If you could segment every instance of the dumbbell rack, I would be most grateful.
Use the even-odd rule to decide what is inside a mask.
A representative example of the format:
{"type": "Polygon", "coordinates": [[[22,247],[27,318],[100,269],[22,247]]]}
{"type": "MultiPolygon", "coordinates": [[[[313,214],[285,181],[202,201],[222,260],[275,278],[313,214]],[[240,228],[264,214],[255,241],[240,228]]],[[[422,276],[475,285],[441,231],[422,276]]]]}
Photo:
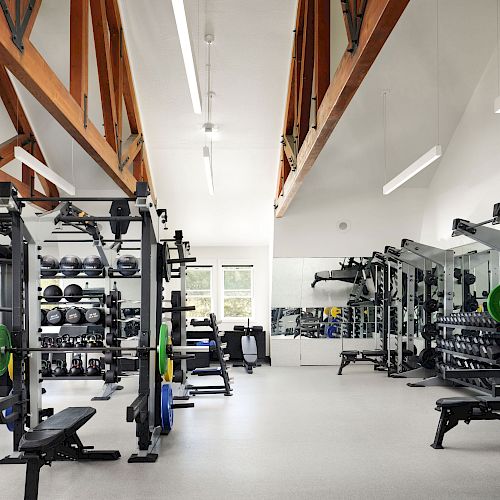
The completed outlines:
{"type": "MultiPolygon", "coordinates": [[[[500,396],[500,359],[492,359],[488,357],[476,355],[456,349],[456,343],[461,341],[454,338],[439,338],[436,350],[443,354],[443,362],[437,364],[443,378],[453,383],[487,393],[494,397],[500,396]]],[[[478,343],[486,341],[493,342],[495,346],[500,346],[500,324],[496,323],[487,313],[455,313],[448,316],[439,317],[436,326],[445,329],[467,330],[478,334],[474,335],[467,335],[467,339],[477,338],[478,343]]],[[[462,335],[453,335],[460,339],[462,335]]]]}

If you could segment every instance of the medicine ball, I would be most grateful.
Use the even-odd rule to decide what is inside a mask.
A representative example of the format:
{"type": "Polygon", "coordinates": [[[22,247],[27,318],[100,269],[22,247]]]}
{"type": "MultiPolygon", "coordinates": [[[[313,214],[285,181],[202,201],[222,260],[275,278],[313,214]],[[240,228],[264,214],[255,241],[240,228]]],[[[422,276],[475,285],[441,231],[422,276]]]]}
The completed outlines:
{"type": "Polygon", "coordinates": [[[64,290],[64,295],[67,301],[70,302],[77,302],[81,300],[83,294],[83,290],[82,289],[79,285],[75,284],[69,284],[64,290]]]}
{"type": "Polygon", "coordinates": [[[124,255],[119,257],[117,261],[117,269],[119,273],[123,276],[133,276],[138,270],[138,259],[131,255],[124,255]]]}
{"type": "Polygon", "coordinates": [[[88,256],[84,259],[83,264],[83,269],[85,274],[90,277],[95,277],[100,275],[102,271],[103,266],[100,257],[96,255],[91,255],[93,256],[88,256]]]}
{"type": "Polygon", "coordinates": [[[48,324],[54,326],[62,325],[64,316],[63,315],[63,311],[59,309],[56,308],[51,310],[47,312],[47,316],[46,319],[48,324]]]}
{"type": "Polygon", "coordinates": [[[68,277],[73,277],[77,276],[80,272],[82,268],[82,263],[80,258],[76,256],[72,255],[68,255],[63,257],[60,262],[60,267],[64,275],[68,277]]]}
{"type": "Polygon", "coordinates": [[[54,257],[50,255],[44,255],[41,260],[41,275],[45,277],[51,277],[56,275],[58,271],[59,267],[59,261],[54,257]]]}
{"type": "Polygon", "coordinates": [[[46,301],[50,303],[55,303],[60,301],[63,295],[63,293],[60,287],[56,285],[48,285],[43,292],[43,296],[46,301]]]}
{"type": "Polygon", "coordinates": [[[96,308],[87,308],[85,314],[85,319],[87,323],[90,323],[95,324],[100,322],[101,320],[101,313],[100,309],[96,308]]]}
{"type": "Polygon", "coordinates": [[[84,318],[84,311],[79,308],[73,307],[71,308],[66,310],[65,319],[67,323],[73,324],[77,324],[83,322],[84,318]]]}

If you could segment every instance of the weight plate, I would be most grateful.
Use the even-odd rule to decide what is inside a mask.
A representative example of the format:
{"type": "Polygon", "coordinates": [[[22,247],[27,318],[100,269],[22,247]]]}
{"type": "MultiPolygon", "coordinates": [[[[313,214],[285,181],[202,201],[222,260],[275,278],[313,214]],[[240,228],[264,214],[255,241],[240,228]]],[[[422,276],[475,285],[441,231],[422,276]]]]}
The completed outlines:
{"type": "Polygon", "coordinates": [[[9,350],[5,351],[5,349],[10,349],[12,346],[10,333],[6,326],[0,323],[0,377],[8,370],[8,366],[10,361],[11,354],[9,350]]]}
{"type": "Polygon", "coordinates": [[[13,372],[14,374],[13,360],[13,356],[11,356],[8,366],[9,379],[10,378],[12,382],[14,378],[13,372]]]}
{"type": "MultiPolygon", "coordinates": [[[[7,417],[13,413],[13,409],[14,408],[10,407],[3,412],[5,417],[7,417]]],[[[7,423],[6,426],[9,431],[12,432],[14,431],[15,426],[14,422],[10,422],[12,423],[7,423]]]]}
{"type": "MultiPolygon", "coordinates": [[[[169,357],[167,359],[167,368],[163,375],[164,380],[168,383],[173,381],[174,371],[174,366],[173,359],[169,357]]],[[[172,337],[168,334],[167,345],[168,346],[172,345],[172,337]]]]}
{"type": "Polygon", "coordinates": [[[169,262],[170,258],[170,254],[168,244],[168,242],[165,242],[164,245],[164,277],[167,282],[171,281],[172,268],[172,264],[169,262]]]}
{"type": "Polygon", "coordinates": [[[173,398],[172,389],[170,384],[165,384],[162,386],[161,399],[161,415],[162,427],[163,431],[169,432],[173,426],[173,415],[172,402],[173,398]]]}
{"type": "Polygon", "coordinates": [[[487,300],[487,307],[488,311],[492,317],[495,321],[500,322],[500,285],[497,285],[489,294],[487,300]]]}
{"type": "Polygon", "coordinates": [[[160,375],[164,376],[163,375],[167,370],[167,344],[168,330],[167,326],[164,322],[160,327],[159,338],[159,343],[157,348],[158,358],[158,367],[160,375]]]}

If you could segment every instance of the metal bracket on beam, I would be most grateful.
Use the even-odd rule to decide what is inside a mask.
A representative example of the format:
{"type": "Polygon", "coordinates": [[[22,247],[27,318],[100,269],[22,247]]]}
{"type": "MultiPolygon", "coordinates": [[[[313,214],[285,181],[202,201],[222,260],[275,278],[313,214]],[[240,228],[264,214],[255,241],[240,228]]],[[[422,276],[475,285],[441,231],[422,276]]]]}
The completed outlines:
{"type": "Polygon", "coordinates": [[[35,3],[35,0],[29,0],[24,16],[21,19],[21,0],[15,0],[15,23],[5,0],[0,0],[0,5],[2,9],[11,33],[11,37],[14,44],[22,54],[24,50],[23,38],[33,11],[35,3]]]}
{"type": "Polygon", "coordinates": [[[350,37],[351,46],[346,50],[351,53],[355,52],[359,44],[359,37],[367,5],[367,0],[362,0],[361,8],[358,10],[357,6],[358,2],[356,0],[354,8],[356,12],[352,12],[350,0],[341,0],[342,7],[350,37]]]}

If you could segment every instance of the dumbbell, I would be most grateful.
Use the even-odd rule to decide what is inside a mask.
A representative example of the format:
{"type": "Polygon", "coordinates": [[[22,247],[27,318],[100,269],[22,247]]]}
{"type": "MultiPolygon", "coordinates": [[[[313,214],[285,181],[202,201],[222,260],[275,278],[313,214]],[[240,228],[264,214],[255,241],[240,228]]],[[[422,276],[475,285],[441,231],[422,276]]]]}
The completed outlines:
{"type": "Polygon", "coordinates": [[[500,347],[497,342],[492,341],[491,345],[490,345],[486,347],[486,351],[488,359],[496,359],[500,358],[500,347]]]}
{"type": "Polygon", "coordinates": [[[85,310],[85,320],[87,323],[96,324],[101,323],[103,314],[102,310],[98,308],[90,308],[85,310]]]}

